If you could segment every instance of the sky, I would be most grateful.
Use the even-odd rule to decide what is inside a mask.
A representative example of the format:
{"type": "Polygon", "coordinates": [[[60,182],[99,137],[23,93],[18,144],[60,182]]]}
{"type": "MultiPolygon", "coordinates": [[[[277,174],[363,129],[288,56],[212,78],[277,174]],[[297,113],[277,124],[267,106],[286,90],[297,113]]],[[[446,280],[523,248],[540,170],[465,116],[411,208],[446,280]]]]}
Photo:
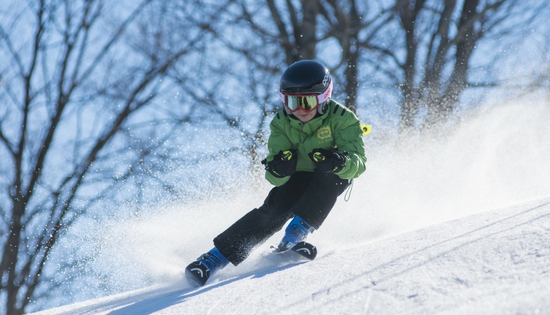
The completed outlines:
{"type": "MultiPolygon", "coordinates": [[[[184,280],[183,271],[187,264],[212,247],[212,239],[248,211],[260,205],[270,188],[266,183],[254,188],[244,185],[241,190],[229,189],[230,193],[189,204],[162,205],[134,218],[124,218],[98,228],[95,248],[100,251],[88,271],[101,280],[104,291],[95,293],[103,298],[50,309],[41,314],[361,314],[550,314],[550,248],[548,243],[550,221],[550,107],[543,103],[524,101],[485,106],[467,116],[445,134],[407,138],[397,145],[393,140],[373,131],[365,140],[367,147],[367,171],[355,181],[348,202],[341,197],[322,227],[308,238],[319,250],[318,258],[312,262],[281,261],[269,254],[269,246],[277,243],[282,236],[280,231],[252,253],[249,259],[237,267],[230,266],[215,275],[205,287],[193,290],[184,280]]],[[[91,289],[83,284],[70,293],[76,301],[91,289]]],[[[47,303],[49,307],[57,306],[53,300],[47,303]]]]}

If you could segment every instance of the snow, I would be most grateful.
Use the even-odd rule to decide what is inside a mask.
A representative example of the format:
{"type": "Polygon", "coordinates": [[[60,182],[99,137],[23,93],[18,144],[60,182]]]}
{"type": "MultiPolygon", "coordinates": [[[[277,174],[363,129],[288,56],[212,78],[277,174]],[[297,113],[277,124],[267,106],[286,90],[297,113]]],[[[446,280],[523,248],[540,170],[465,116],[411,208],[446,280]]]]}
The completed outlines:
{"type": "Polygon", "coordinates": [[[550,314],[550,198],[523,203],[512,207],[482,213],[367,243],[344,248],[325,249],[320,245],[318,258],[311,262],[284,262],[277,256],[261,253],[262,259],[270,262],[261,269],[250,272],[238,267],[232,272],[222,271],[203,288],[194,288],[182,280],[166,285],[131,292],[35,313],[40,315],[83,314],[107,314],[116,315],[159,314],[550,314]]]}
{"type": "Polygon", "coordinates": [[[102,253],[95,271],[123,288],[139,287],[143,277],[156,284],[141,289],[42,311],[36,315],[87,314],[133,315],[141,314],[485,314],[550,314],[550,162],[550,107],[542,105],[513,104],[485,110],[442,139],[410,139],[410,145],[395,153],[392,145],[379,146],[369,152],[368,171],[355,182],[349,203],[340,199],[321,229],[307,239],[318,247],[319,254],[313,262],[287,261],[269,253],[269,247],[281,237],[280,232],[254,251],[247,261],[236,267],[229,266],[214,276],[203,288],[193,288],[182,278],[183,268],[196,257],[212,247],[212,238],[250,209],[259,205],[269,190],[268,185],[227,199],[198,202],[191,208],[176,205],[152,211],[149,216],[114,223],[103,230],[102,253]]]}

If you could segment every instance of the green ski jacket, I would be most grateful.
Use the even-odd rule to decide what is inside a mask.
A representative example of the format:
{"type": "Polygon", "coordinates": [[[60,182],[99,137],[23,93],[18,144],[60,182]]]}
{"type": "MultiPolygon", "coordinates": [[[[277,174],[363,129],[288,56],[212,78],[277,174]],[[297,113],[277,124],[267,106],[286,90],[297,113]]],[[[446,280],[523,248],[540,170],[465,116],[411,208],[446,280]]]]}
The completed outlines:
{"type": "MultiPolygon", "coordinates": [[[[297,151],[298,157],[296,171],[302,171],[313,172],[315,168],[314,162],[307,155],[314,149],[318,148],[335,150],[339,152],[347,151],[346,165],[342,170],[336,173],[341,179],[351,179],[356,178],[365,171],[366,156],[362,137],[363,133],[360,126],[360,122],[356,115],[344,106],[330,99],[328,107],[323,114],[305,123],[288,115],[284,108],[277,113],[270,125],[271,133],[268,140],[268,151],[267,161],[272,161],[277,152],[293,149],[297,151]]],[[[265,177],[272,185],[280,186],[287,182],[290,177],[277,178],[266,170],[265,177]]]]}

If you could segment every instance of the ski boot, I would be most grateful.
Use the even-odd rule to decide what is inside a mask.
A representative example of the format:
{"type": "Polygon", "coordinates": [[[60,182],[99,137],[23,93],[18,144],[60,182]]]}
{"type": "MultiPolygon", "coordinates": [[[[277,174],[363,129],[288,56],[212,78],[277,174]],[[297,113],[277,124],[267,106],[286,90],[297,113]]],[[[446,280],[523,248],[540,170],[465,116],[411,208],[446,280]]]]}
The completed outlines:
{"type": "Polygon", "coordinates": [[[285,234],[283,238],[275,250],[274,252],[283,253],[293,248],[297,244],[303,241],[307,238],[308,234],[313,232],[315,229],[300,217],[296,215],[293,219],[289,224],[285,230],[285,234]]]}
{"type": "Polygon", "coordinates": [[[193,262],[186,267],[185,272],[187,278],[192,282],[198,286],[203,286],[207,281],[211,275],[227,266],[229,262],[220,252],[215,246],[213,249],[206,253],[202,255],[193,262]]]}

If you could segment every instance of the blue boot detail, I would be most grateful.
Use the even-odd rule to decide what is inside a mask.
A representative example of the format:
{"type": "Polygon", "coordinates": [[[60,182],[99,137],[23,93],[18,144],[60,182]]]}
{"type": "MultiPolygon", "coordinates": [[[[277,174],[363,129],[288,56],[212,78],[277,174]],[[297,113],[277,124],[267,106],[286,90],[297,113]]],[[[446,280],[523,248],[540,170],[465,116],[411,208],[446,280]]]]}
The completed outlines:
{"type": "Polygon", "coordinates": [[[213,249],[197,258],[197,260],[188,265],[185,270],[185,273],[188,279],[192,281],[199,286],[204,285],[211,275],[218,271],[222,269],[229,264],[229,259],[228,261],[215,246],[213,249]]]}
{"type": "Polygon", "coordinates": [[[303,241],[307,238],[308,234],[313,232],[315,229],[309,224],[300,217],[296,215],[293,219],[289,224],[285,230],[285,235],[282,240],[279,244],[276,251],[281,252],[285,252],[289,250],[293,247],[298,243],[303,241]]]}

